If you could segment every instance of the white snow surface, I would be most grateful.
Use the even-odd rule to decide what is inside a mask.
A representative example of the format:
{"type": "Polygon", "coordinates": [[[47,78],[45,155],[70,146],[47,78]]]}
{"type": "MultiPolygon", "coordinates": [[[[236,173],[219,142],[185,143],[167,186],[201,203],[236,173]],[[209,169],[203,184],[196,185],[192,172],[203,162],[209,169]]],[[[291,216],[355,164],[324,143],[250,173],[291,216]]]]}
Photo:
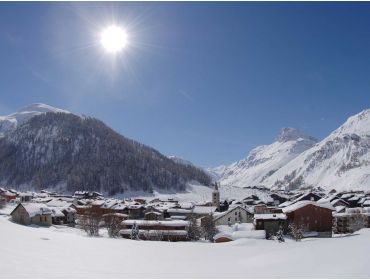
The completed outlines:
{"type": "Polygon", "coordinates": [[[57,112],[66,113],[70,113],[68,111],[50,106],[46,104],[40,103],[35,103],[24,107],[15,113],[5,116],[0,116],[0,136],[1,136],[10,131],[15,129],[19,125],[23,124],[29,120],[33,117],[40,114],[48,112],[52,112],[57,113],[57,112]]]}
{"type": "Polygon", "coordinates": [[[370,249],[370,229],[364,229],[351,236],[332,238],[307,238],[298,243],[288,239],[285,243],[261,239],[241,238],[233,242],[223,243],[138,241],[122,239],[112,239],[105,237],[95,238],[87,237],[80,230],[62,226],[42,227],[28,227],[16,224],[8,220],[8,217],[0,216],[1,239],[3,240],[0,252],[1,278],[369,278],[368,253],[370,249]]]}

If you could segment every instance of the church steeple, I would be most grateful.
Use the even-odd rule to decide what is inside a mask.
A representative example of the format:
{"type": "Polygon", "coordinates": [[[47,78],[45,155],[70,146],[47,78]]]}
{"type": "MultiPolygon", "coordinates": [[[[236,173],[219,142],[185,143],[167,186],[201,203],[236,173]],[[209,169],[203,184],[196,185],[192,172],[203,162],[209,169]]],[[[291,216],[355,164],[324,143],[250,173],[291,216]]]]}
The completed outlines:
{"type": "Polygon", "coordinates": [[[214,189],[212,193],[212,205],[216,207],[217,207],[218,211],[220,207],[220,199],[219,186],[217,182],[215,182],[214,185],[214,189]]]}

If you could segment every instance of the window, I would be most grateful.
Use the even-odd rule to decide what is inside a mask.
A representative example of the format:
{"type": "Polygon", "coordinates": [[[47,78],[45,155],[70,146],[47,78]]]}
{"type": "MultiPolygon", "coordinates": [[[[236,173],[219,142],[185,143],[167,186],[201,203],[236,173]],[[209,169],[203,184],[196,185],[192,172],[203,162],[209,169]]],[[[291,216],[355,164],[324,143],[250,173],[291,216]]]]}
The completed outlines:
{"type": "Polygon", "coordinates": [[[42,222],[42,217],[40,215],[40,222],[42,222]]]}
{"type": "Polygon", "coordinates": [[[228,221],[231,221],[231,218],[229,216],[228,221]]]}

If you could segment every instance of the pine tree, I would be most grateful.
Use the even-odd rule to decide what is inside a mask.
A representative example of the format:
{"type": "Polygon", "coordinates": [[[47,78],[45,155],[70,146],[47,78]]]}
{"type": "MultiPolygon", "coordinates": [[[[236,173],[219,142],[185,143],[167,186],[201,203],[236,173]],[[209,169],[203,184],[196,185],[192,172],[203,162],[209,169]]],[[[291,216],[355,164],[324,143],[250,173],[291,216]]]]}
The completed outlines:
{"type": "Polygon", "coordinates": [[[134,223],[131,230],[131,236],[130,236],[132,240],[138,240],[139,238],[139,229],[136,223],[134,223]]]}

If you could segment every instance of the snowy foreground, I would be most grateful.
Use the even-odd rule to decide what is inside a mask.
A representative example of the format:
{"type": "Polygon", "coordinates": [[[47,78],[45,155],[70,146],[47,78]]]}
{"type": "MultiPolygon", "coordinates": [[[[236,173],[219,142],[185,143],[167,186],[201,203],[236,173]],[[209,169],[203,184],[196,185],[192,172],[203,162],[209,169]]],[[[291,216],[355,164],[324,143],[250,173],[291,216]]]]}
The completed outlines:
{"type": "Polygon", "coordinates": [[[306,239],[301,242],[290,241],[283,243],[272,241],[253,239],[240,239],[234,242],[214,244],[210,243],[135,241],[121,239],[97,238],[86,237],[79,230],[60,226],[47,228],[22,226],[9,221],[9,216],[0,216],[1,241],[0,260],[2,278],[163,278],[307,278],[370,278],[369,260],[370,242],[370,229],[365,229],[354,235],[329,239],[306,239]]]}

